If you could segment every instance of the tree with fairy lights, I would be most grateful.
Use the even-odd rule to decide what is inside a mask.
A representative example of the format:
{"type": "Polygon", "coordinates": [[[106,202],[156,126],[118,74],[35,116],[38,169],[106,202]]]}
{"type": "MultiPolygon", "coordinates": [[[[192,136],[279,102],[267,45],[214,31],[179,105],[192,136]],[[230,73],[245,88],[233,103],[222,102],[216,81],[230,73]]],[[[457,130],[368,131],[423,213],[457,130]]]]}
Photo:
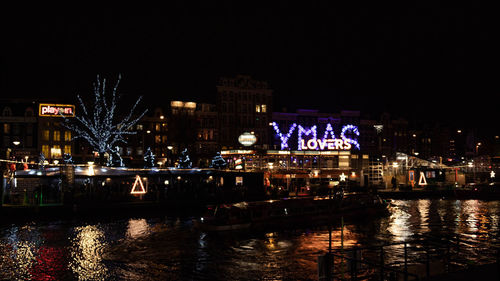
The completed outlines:
{"type": "Polygon", "coordinates": [[[227,162],[225,160],[221,155],[220,152],[217,152],[216,156],[212,159],[210,167],[213,168],[218,169],[222,169],[226,167],[227,166],[227,162]]]}
{"type": "Polygon", "coordinates": [[[148,147],[144,155],[144,167],[146,168],[150,168],[154,167],[155,156],[151,150],[151,149],[152,148],[148,147]]]}
{"type": "Polygon", "coordinates": [[[46,158],[43,152],[41,152],[39,156],[39,168],[43,170],[45,165],[46,158]]]}
{"type": "Polygon", "coordinates": [[[111,150],[111,152],[107,154],[109,154],[109,158],[108,161],[107,166],[114,167],[123,167],[124,165],[123,160],[119,152],[119,148],[118,146],[111,150]]]}
{"type": "Polygon", "coordinates": [[[72,156],[68,153],[64,153],[62,159],[63,157],[63,162],[66,164],[71,164],[73,163],[72,156]]]}
{"type": "Polygon", "coordinates": [[[187,148],[182,151],[180,156],[178,162],[177,168],[181,168],[188,169],[192,167],[192,163],[188,154],[187,148]]]}
{"type": "Polygon", "coordinates": [[[71,130],[75,133],[73,139],[82,138],[87,141],[90,146],[99,153],[99,163],[105,166],[105,153],[111,155],[116,144],[121,143],[126,143],[125,136],[137,133],[130,130],[145,114],[148,110],[145,110],[134,118],[134,112],[142,99],[142,96],[138,98],[127,115],[120,117],[117,121],[116,110],[118,105],[117,103],[120,97],[117,91],[118,86],[121,79],[121,74],[118,79],[111,92],[111,97],[106,97],[106,79],[101,80],[97,75],[97,81],[93,86],[94,101],[92,105],[86,105],[79,94],[77,97],[79,101],[81,109],[81,115],[75,115],[75,118],[68,118],[62,115],[64,119],[63,126],[71,130]]]}

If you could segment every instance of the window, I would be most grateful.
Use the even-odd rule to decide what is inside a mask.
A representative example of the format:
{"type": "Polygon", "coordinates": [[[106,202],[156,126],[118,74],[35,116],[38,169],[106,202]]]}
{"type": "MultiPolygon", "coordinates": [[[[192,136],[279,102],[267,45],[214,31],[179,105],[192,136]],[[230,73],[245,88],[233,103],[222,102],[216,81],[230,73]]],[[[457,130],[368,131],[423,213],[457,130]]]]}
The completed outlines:
{"type": "Polygon", "coordinates": [[[25,117],[33,117],[34,115],[33,109],[30,107],[26,109],[25,112],[25,117]]]}
{"type": "Polygon", "coordinates": [[[71,154],[71,145],[65,145],[64,148],[64,153],[69,154],[71,154]]]}
{"type": "Polygon", "coordinates": [[[161,143],[161,136],[159,135],[155,135],[155,143],[157,144],[161,143]]]}
{"type": "Polygon", "coordinates": [[[261,112],[266,113],[267,109],[266,107],[268,107],[264,104],[262,105],[261,106],[261,112]]]}
{"type": "Polygon", "coordinates": [[[42,152],[45,156],[49,156],[49,145],[42,145],[42,152]]]}
{"type": "Polygon", "coordinates": [[[11,127],[10,124],[5,123],[4,125],[3,123],[3,130],[4,134],[10,134],[11,127]]]}
{"type": "Polygon", "coordinates": [[[61,152],[61,148],[60,145],[54,145],[51,149],[50,154],[51,152],[51,158],[60,158],[62,154],[61,152]]]}
{"type": "Polygon", "coordinates": [[[61,137],[61,135],[60,131],[54,131],[53,140],[56,141],[60,141],[61,137]]]}
{"type": "Polygon", "coordinates": [[[33,135],[33,126],[32,124],[28,124],[27,126],[26,124],[26,135],[30,136],[33,135]]]}
{"type": "Polygon", "coordinates": [[[260,105],[256,105],[255,108],[255,112],[260,113],[261,112],[261,108],[260,105]]]}
{"type": "Polygon", "coordinates": [[[26,136],[26,147],[32,147],[33,145],[33,136],[26,136]]]}
{"type": "Polygon", "coordinates": [[[137,124],[136,128],[138,131],[142,131],[143,129],[143,125],[141,124],[137,124]]]}
{"type": "Polygon", "coordinates": [[[12,116],[12,111],[10,107],[4,107],[2,114],[4,116],[12,116]]]}
{"type": "Polygon", "coordinates": [[[71,141],[71,131],[65,131],[64,136],[64,140],[67,141],[71,141]]]}
{"type": "MultiPolygon", "coordinates": [[[[49,141],[50,137],[50,131],[48,130],[42,130],[42,140],[45,141],[49,141]]],[[[47,155],[49,154],[44,154],[47,155]]],[[[48,151],[48,148],[47,149],[48,151]]]]}
{"type": "Polygon", "coordinates": [[[158,133],[161,129],[161,127],[160,123],[156,123],[155,125],[155,129],[158,133]]]}

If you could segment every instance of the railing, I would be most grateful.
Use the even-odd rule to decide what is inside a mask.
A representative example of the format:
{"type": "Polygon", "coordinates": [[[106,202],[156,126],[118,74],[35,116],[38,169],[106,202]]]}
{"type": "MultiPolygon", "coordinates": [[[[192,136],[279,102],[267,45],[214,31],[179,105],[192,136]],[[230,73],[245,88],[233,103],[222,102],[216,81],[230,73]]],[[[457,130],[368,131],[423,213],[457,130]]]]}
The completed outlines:
{"type": "Polygon", "coordinates": [[[326,266],[330,264],[330,268],[323,269],[319,268],[319,280],[419,280],[442,274],[460,271],[477,265],[495,263],[500,267],[500,248],[497,241],[492,241],[488,243],[473,241],[455,236],[435,237],[431,236],[422,235],[410,241],[391,243],[369,247],[344,249],[330,252],[324,256],[322,262],[326,266]]]}

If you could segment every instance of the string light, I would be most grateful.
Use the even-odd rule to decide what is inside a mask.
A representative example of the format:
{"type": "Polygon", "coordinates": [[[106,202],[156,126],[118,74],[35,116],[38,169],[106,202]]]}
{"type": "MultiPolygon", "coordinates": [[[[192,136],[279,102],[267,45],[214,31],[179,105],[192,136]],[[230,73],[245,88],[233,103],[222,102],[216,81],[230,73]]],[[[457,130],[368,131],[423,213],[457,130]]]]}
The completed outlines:
{"type": "Polygon", "coordinates": [[[346,132],[349,132],[354,135],[359,136],[359,134],[358,127],[350,124],[343,126],[341,133],[341,137],[344,142],[351,144],[359,150],[360,150],[360,146],[357,140],[346,137],[346,132]]]}
{"type": "Polygon", "coordinates": [[[272,122],[272,125],[277,134],[280,139],[281,143],[281,150],[288,148],[288,141],[290,137],[294,131],[297,126],[297,124],[295,123],[293,123],[288,132],[286,135],[283,135],[280,131],[278,124],[276,122],[272,122]]]}
{"type": "Polygon", "coordinates": [[[302,150],[302,137],[303,135],[307,136],[312,134],[312,138],[310,139],[316,140],[317,138],[316,125],[313,126],[308,129],[310,130],[303,129],[305,128],[300,125],[298,127],[298,150],[302,150]]]}
{"type": "Polygon", "coordinates": [[[133,114],[136,108],[142,99],[142,96],[138,98],[127,115],[116,124],[113,124],[117,102],[117,88],[121,79],[121,74],[117,82],[113,88],[111,99],[109,104],[105,95],[106,85],[106,79],[103,79],[102,84],[98,75],[97,78],[97,83],[94,84],[94,103],[90,112],[87,107],[79,95],[77,97],[81,106],[83,115],[75,115],[76,122],[70,122],[70,119],[63,115],[61,115],[65,121],[62,125],[76,133],[73,139],[82,138],[86,140],[94,150],[98,151],[100,155],[104,155],[107,151],[109,154],[118,152],[114,148],[117,143],[127,143],[124,136],[136,134],[131,128],[144,116],[147,110],[139,114],[137,118],[131,120],[133,114]]]}
{"type": "Polygon", "coordinates": [[[332,126],[330,123],[328,123],[324,133],[323,140],[328,139],[328,133],[330,133],[331,139],[336,139],[332,126]]]}

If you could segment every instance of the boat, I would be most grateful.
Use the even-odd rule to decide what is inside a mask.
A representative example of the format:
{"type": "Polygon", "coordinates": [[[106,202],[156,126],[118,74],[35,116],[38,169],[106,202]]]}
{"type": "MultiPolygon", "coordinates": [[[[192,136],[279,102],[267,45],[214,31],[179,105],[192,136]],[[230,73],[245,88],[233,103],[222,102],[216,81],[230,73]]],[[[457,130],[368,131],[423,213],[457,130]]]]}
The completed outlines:
{"type": "Polygon", "coordinates": [[[254,229],[285,228],[292,226],[305,226],[313,224],[322,224],[330,222],[341,217],[355,217],[371,215],[387,211],[388,205],[385,201],[375,194],[367,193],[348,193],[332,197],[326,196],[305,197],[249,202],[242,202],[231,204],[208,205],[206,213],[200,219],[195,221],[195,225],[203,230],[210,231],[222,231],[231,230],[254,229]]]}

